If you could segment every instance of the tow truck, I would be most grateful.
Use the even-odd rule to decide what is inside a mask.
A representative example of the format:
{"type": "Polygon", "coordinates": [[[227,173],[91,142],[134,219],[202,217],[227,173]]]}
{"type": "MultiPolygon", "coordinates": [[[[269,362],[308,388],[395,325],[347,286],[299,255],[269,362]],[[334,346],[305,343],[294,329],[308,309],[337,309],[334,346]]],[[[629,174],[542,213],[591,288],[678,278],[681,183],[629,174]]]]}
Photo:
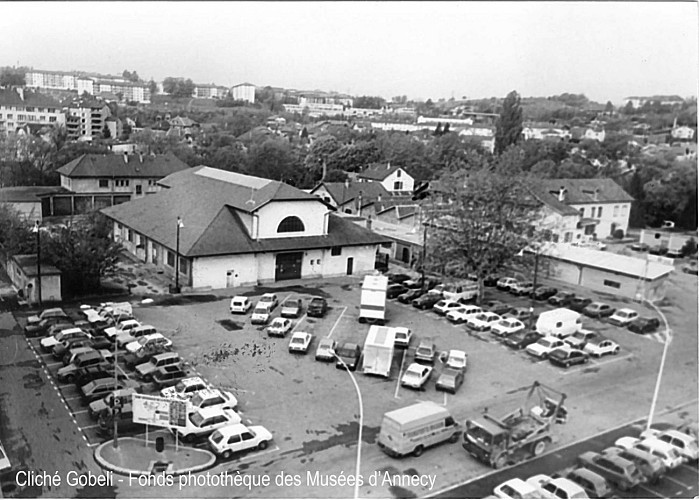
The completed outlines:
{"type": "Polygon", "coordinates": [[[500,418],[490,415],[486,408],[481,419],[467,420],[463,437],[463,447],[470,455],[496,469],[520,462],[534,456],[541,455],[554,439],[553,428],[556,424],[564,424],[567,420],[567,411],[563,404],[567,395],[536,381],[529,388],[524,404],[512,412],[500,418]]]}

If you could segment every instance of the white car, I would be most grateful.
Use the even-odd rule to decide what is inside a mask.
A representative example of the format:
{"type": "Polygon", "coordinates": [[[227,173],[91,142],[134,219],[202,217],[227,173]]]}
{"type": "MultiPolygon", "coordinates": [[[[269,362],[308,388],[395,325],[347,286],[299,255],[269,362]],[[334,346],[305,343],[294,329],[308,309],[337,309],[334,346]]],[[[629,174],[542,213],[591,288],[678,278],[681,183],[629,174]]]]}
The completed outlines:
{"type": "Polygon", "coordinates": [[[483,312],[482,308],[478,306],[469,305],[463,306],[463,305],[459,308],[451,311],[446,314],[447,319],[452,322],[458,324],[464,323],[471,319],[477,315],[483,312]]]}
{"type": "Polygon", "coordinates": [[[174,386],[163,388],[161,391],[161,396],[170,399],[188,400],[198,391],[204,389],[208,389],[211,387],[199,377],[189,377],[181,380],[174,386]]]}
{"type": "Polygon", "coordinates": [[[538,488],[541,498],[550,499],[584,499],[589,498],[585,491],[581,486],[570,480],[562,477],[556,478],[552,478],[544,474],[540,474],[528,479],[527,483],[538,488]]]}
{"type": "Polygon", "coordinates": [[[457,309],[463,306],[463,304],[457,301],[445,299],[440,301],[433,306],[433,310],[437,313],[443,316],[449,312],[457,309]]]}
{"type": "Polygon", "coordinates": [[[480,331],[488,331],[496,322],[502,320],[501,316],[492,312],[485,311],[473,317],[466,322],[467,327],[473,330],[480,331]]]}
{"type": "Polygon", "coordinates": [[[542,359],[547,357],[549,353],[555,349],[563,346],[564,344],[563,340],[552,336],[547,336],[540,339],[536,342],[526,347],[526,352],[531,355],[542,359]]]}
{"type": "Polygon", "coordinates": [[[490,332],[496,335],[502,337],[506,337],[513,334],[524,330],[526,326],[522,322],[516,319],[512,318],[504,318],[491,326],[490,332]]]}
{"type": "Polygon", "coordinates": [[[253,426],[247,427],[242,424],[235,424],[222,427],[211,434],[208,441],[210,449],[216,454],[226,459],[230,458],[234,453],[252,449],[265,450],[273,437],[268,430],[261,426],[253,426]]]}
{"type": "Polygon", "coordinates": [[[41,339],[40,345],[43,350],[50,351],[57,345],[70,339],[77,338],[90,338],[92,336],[78,328],[70,328],[61,331],[54,336],[41,339]]]}
{"type": "Polygon", "coordinates": [[[185,422],[185,427],[170,427],[171,432],[178,435],[183,441],[190,442],[207,436],[217,429],[230,425],[241,423],[241,417],[235,412],[231,410],[214,409],[202,409],[188,414],[185,422]]]}
{"type": "Polygon", "coordinates": [[[227,409],[235,411],[237,408],[238,402],[236,397],[230,392],[217,389],[202,389],[195,392],[192,396],[189,402],[193,410],[208,409],[214,408],[222,410],[227,409]]]}
{"type": "Polygon", "coordinates": [[[541,497],[541,494],[538,489],[520,478],[513,478],[495,487],[493,493],[497,498],[504,499],[537,499],[541,497]]]}
{"type": "Polygon", "coordinates": [[[245,314],[252,308],[252,303],[248,297],[244,296],[236,296],[231,299],[229,309],[232,314],[245,314]]]}
{"type": "Polygon", "coordinates": [[[468,356],[465,351],[457,350],[450,350],[448,354],[447,358],[445,362],[446,367],[461,371],[465,371],[467,369],[468,361],[468,356]]]}
{"type": "Polygon", "coordinates": [[[262,305],[258,304],[253,311],[251,317],[251,324],[266,324],[269,322],[271,315],[271,308],[267,305],[262,305]]]}
{"type": "Polygon", "coordinates": [[[334,352],[336,347],[336,343],[333,339],[325,337],[320,340],[317,347],[315,357],[316,361],[333,361],[335,358],[334,352]]]}
{"type": "Polygon", "coordinates": [[[299,331],[294,333],[291,338],[288,349],[289,349],[289,352],[293,352],[306,354],[307,353],[313,338],[313,335],[307,332],[303,332],[299,331]]]}
{"type": "Polygon", "coordinates": [[[261,296],[256,306],[257,307],[261,305],[265,305],[269,307],[270,311],[274,309],[278,304],[278,298],[276,294],[272,293],[266,293],[261,296]]]}
{"type": "Polygon", "coordinates": [[[120,323],[116,326],[110,327],[104,330],[106,337],[113,341],[116,336],[122,333],[130,331],[142,325],[136,320],[132,319],[128,319],[120,323]]]}
{"type": "Polygon", "coordinates": [[[639,313],[629,308],[622,308],[615,311],[608,319],[608,323],[618,326],[624,327],[628,326],[631,322],[640,317],[639,313]]]}
{"type": "Polygon", "coordinates": [[[395,331],[394,346],[399,347],[408,348],[412,337],[412,333],[411,329],[403,327],[397,327],[393,330],[395,331]]]}
{"type": "Polygon", "coordinates": [[[593,356],[598,358],[608,354],[616,355],[620,350],[620,346],[612,340],[599,338],[591,340],[585,344],[584,351],[593,356]]]}
{"type": "Polygon", "coordinates": [[[168,350],[172,345],[172,341],[163,336],[161,333],[154,333],[149,335],[146,335],[138,339],[127,344],[126,347],[127,352],[135,354],[142,349],[150,350],[154,350],[161,347],[168,350]]]}
{"type": "Polygon", "coordinates": [[[498,289],[503,290],[509,291],[511,287],[512,287],[518,284],[519,282],[518,280],[512,277],[502,277],[497,281],[496,286],[498,289]]]}
{"type": "Polygon", "coordinates": [[[411,363],[406,370],[401,378],[401,385],[416,389],[422,389],[428,380],[432,372],[432,367],[416,363],[411,363]]]}
{"type": "Polygon", "coordinates": [[[293,324],[290,319],[278,317],[273,319],[271,324],[267,327],[268,335],[271,336],[277,336],[284,337],[292,328],[293,324]]]}
{"type": "Polygon", "coordinates": [[[680,455],[689,461],[696,461],[699,457],[699,448],[697,444],[697,441],[693,436],[671,429],[663,431],[659,431],[655,429],[650,429],[641,433],[641,438],[653,438],[667,443],[675,448],[680,455]]]}

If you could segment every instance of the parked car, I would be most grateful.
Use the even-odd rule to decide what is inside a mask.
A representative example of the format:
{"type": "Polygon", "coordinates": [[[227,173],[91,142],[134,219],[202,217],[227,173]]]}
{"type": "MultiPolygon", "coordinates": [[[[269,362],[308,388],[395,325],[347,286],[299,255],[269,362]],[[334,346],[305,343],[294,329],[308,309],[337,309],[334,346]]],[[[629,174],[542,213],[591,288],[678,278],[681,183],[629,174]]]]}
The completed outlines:
{"type": "Polygon", "coordinates": [[[670,249],[665,253],[665,257],[675,259],[680,259],[684,257],[684,255],[681,249],[670,249]]]}
{"type": "Polygon", "coordinates": [[[630,249],[634,251],[641,252],[645,252],[649,250],[650,250],[650,246],[644,243],[638,242],[630,245],[629,246],[630,249]]]}
{"type": "Polygon", "coordinates": [[[497,322],[491,326],[490,331],[499,337],[504,338],[524,330],[526,325],[519,320],[514,318],[509,318],[505,317],[497,322]]]}
{"type": "Polygon", "coordinates": [[[326,313],[328,307],[326,299],[321,297],[313,297],[310,301],[307,310],[307,315],[310,317],[323,317],[326,313]]]}
{"type": "Polygon", "coordinates": [[[541,498],[541,492],[535,487],[520,478],[513,478],[495,487],[493,493],[496,498],[505,499],[537,499],[541,498]]]}
{"type": "Polygon", "coordinates": [[[336,362],[336,368],[342,369],[346,368],[354,372],[359,364],[359,360],[361,356],[361,349],[357,344],[345,342],[335,351],[338,358],[339,358],[336,362]]]}
{"type": "MultiPolygon", "coordinates": [[[[79,388],[94,380],[112,377],[114,376],[114,368],[113,363],[103,362],[98,364],[81,368],[75,372],[73,381],[74,381],[76,387],[79,388]]],[[[117,373],[117,378],[122,379],[126,378],[125,374],[117,373]]]]}
{"type": "Polygon", "coordinates": [[[634,448],[623,449],[614,445],[603,450],[602,454],[608,456],[618,456],[634,463],[645,478],[644,482],[657,483],[665,473],[667,469],[659,457],[654,456],[650,453],[634,448]]]}
{"type": "Polygon", "coordinates": [[[127,379],[116,379],[111,377],[93,380],[80,388],[80,392],[83,400],[88,403],[103,398],[115,390],[130,388],[140,390],[140,385],[135,381],[127,379]]]}
{"type": "Polygon", "coordinates": [[[464,371],[451,368],[445,368],[440,375],[435,386],[436,390],[448,392],[455,394],[463,383],[464,381],[464,371]]]}
{"type": "Polygon", "coordinates": [[[231,425],[241,423],[241,418],[237,413],[231,410],[214,409],[203,409],[190,413],[186,419],[186,425],[183,427],[171,427],[170,430],[173,434],[178,434],[181,440],[185,442],[191,442],[208,437],[211,433],[220,428],[231,425]]]}
{"type": "Polygon", "coordinates": [[[249,297],[243,296],[236,296],[231,299],[229,307],[231,314],[247,314],[252,307],[252,302],[249,297]]]}
{"type": "Polygon", "coordinates": [[[590,451],[584,453],[578,457],[577,462],[578,466],[587,468],[603,477],[609,482],[624,491],[626,491],[640,484],[644,478],[634,463],[620,457],[610,457],[590,451]]]}
{"type": "Polygon", "coordinates": [[[198,391],[212,388],[201,378],[197,376],[195,377],[188,377],[180,380],[172,386],[164,388],[160,391],[160,395],[164,398],[182,400],[188,400],[198,391]]]}
{"type": "Polygon", "coordinates": [[[651,428],[641,434],[641,438],[653,438],[668,444],[675,448],[679,455],[683,457],[687,461],[696,461],[699,457],[699,449],[696,438],[694,436],[672,429],[662,431],[651,428]]]}
{"type": "Polygon", "coordinates": [[[513,285],[511,285],[508,291],[512,294],[518,296],[525,296],[529,294],[533,291],[534,283],[530,281],[524,282],[519,282],[513,285]]]}
{"type": "Polygon", "coordinates": [[[268,447],[268,443],[273,439],[272,434],[265,428],[261,426],[253,426],[247,427],[240,423],[225,426],[217,429],[210,435],[208,441],[209,447],[215,454],[220,456],[225,459],[229,459],[234,453],[239,453],[251,449],[264,450],[268,447]]]}
{"type": "Polygon", "coordinates": [[[108,339],[102,338],[94,339],[90,337],[76,337],[74,338],[68,339],[54,346],[52,350],[52,357],[57,360],[62,360],[66,353],[71,349],[78,347],[90,347],[96,350],[104,349],[108,349],[112,346],[108,339]]]}
{"type": "Polygon", "coordinates": [[[589,360],[589,355],[581,350],[573,348],[569,346],[562,346],[555,349],[548,354],[548,358],[551,363],[555,365],[567,368],[573,365],[580,364],[586,364],[589,360]]]}
{"type": "Polygon", "coordinates": [[[44,352],[51,352],[56,345],[73,338],[90,338],[90,335],[78,328],[69,328],[61,331],[54,336],[41,339],[40,344],[41,347],[44,352]]]}
{"type": "Polygon", "coordinates": [[[39,323],[26,325],[25,330],[26,336],[32,338],[42,336],[54,326],[59,325],[73,327],[73,320],[66,316],[56,316],[54,317],[49,317],[40,321],[39,323]]]}
{"type": "Polygon", "coordinates": [[[611,340],[598,337],[588,341],[583,350],[594,357],[600,358],[601,357],[608,354],[615,355],[619,353],[620,347],[617,343],[611,340]]]}
{"type": "Polygon", "coordinates": [[[409,288],[413,289],[418,288],[426,290],[430,290],[438,284],[438,280],[434,278],[426,277],[424,281],[424,288],[423,285],[423,280],[421,276],[408,280],[402,283],[409,288]]]}
{"type": "Polygon", "coordinates": [[[648,252],[652,255],[657,255],[661,256],[667,254],[669,248],[661,246],[657,245],[659,246],[654,246],[649,249],[648,252]]]}
{"type": "Polygon", "coordinates": [[[395,284],[390,284],[387,288],[386,296],[388,299],[392,299],[396,298],[400,295],[407,292],[409,288],[401,283],[393,283],[395,284]]]}
{"type": "Polygon", "coordinates": [[[577,349],[584,349],[585,345],[590,341],[600,336],[598,333],[592,330],[582,329],[569,336],[564,339],[564,342],[570,346],[577,349]]]}
{"type": "Polygon", "coordinates": [[[162,367],[170,365],[179,365],[182,361],[177,353],[167,352],[152,355],[147,361],[137,365],[135,369],[136,375],[143,380],[150,381],[155,371],[162,367]]]}
{"type": "Polygon", "coordinates": [[[613,325],[623,327],[628,326],[631,322],[640,317],[638,312],[632,309],[628,308],[622,308],[617,310],[608,318],[608,322],[613,325]]]}
{"type": "Polygon", "coordinates": [[[609,498],[612,496],[613,492],[605,478],[585,468],[577,468],[567,473],[565,477],[570,480],[581,486],[588,496],[590,498],[609,498]]]}
{"type": "Polygon", "coordinates": [[[35,325],[46,319],[51,318],[67,318],[69,317],[66,313],[62,308],[51,308],[43,310],[39,315],[28,316],[27,320],[27,325],[35,325]]]}
{"type": "Polygon", "coordinates": [[[543,286],[538,288],[532,293],[532,297],[536,300],[547,300],[551,297],[558,293],[558,289],[553,287],[547,286],[543,286]]]}
{"type": "Polygon", "coordinates": [[[118,321],[115,325],[104,329],[104,335],[112,341],[121,334],[129,332],[132,330],[141,326],[140,322],[134,319],[129,318],[118,321]]]}
{"type": "Polygon", "coordinates": [[[508,312],[505,316],[505,318],[513,318],[519,320],[523,322],[534,321],[539,317],[534,312],[527,307],[516,307],[508,312]]]}
{"type": "Polygon", "coordinates": [[[395,336],[394,343],[395,347],[404,348],[408,348],[412,337],[412,330],[408,328],[402,327],[396,327],[394,331],[395,331],[395,336]]]}
{"type": "Polygon", "coordinates": [[[484,286],[489,287],[496,287],[498,282],[500,278],[498,275],[494,274],[489,274],[484,277],[483,282],[484,286]]]}
{"type": "Polygon", "coordinates": [[[582,312],[583,309],[593,302],[592,299],[576,296],[570,301],[567,307],[572,310],[578,312],[582,312]]]}
{"type": "Polygon", "coordinates": [[[639,334],[646,334],[655,332],[660,326],[660,320],[657,318],[646,318],[640,317],[631,322],[626,328],[630,331],[639,334]]]}
{"type": "Polygon", "coordinates": [[[212,408],[224,410],[226,409],[236,411],[238,404],[237,398],[230,392],[221,390],[208,388],[210,389],[201,389],[195,392],[189,400],[190,408],[197,410],[208,408],[212,408]]]}
{"type": "Polygon", "coordinates": [[[682,266],[682,272],[688,274],[697,275],[698,273],[698,268],[697,261],[694,261],[694,260],[682,266]]]}
{"type": "Polygon", "coordinates": [[[287,318],[278,317],[273,319],[271,323],[267,328],[268,336],[276,336],[283,337],[292,329],[293,325],[292,321],[287,318]]]}
{"type": "Polygon", "coordinates": [[[421,289],[417,288],[418,289],[410,289],[406,292],[398,296],[398,301],[402,303],[408,304],[419,297],[425,293],[421,289]]]}
{"type": "Polygon", "coordinates": [[[473,317],[466,322],[467,328],[478,331],[486,331],[490,330],[492,326],[502,319],[499,315],[493,312],[483,312],[473,317]]]}
{"type": "Polygon", "coordinates": [[[288,348],[289,352],[294,353],[300,353],[305,354],[307,353],[313,338],[313,335],[307,332],[298,331],[293,334],[290,340],[288,348]]]}
{"type": "Polygon", "coordinates": [[[539,333],[534,330],[530,330],[517,333],[504,339],[503,343],[509,347],[518,350],[525,349],[529,345],[534,343],[543,337],[539,333]]]}
{"type": "Polygon", "coordinates": [[[435,344],[429,341],[424,340],[420,342],[415,352],[415,362],[422,363],[433,364],[435,360],[436,354],[436,348],[435,344]]]}
{"type": "Polygon", "coordinates": [[[571,303],[575,296],[575,294],[570,292],[563,291],[559,291],[554,295],[548,298],[548,303],[557,307],[567,307],[571,303]]]}
{"type": "Polygon", "coordinates": [[[552,478],[542,474],[526,480],[534,486],[538,485],[538,489],[541,494],[541,498],[552,499],[586,499],[588,497],[584,489],[579,485],[571,480],[562,477],[552,478]]]}
{"type": "Polygon", "coordinates": [[[440,356],[440,360],[444,363],[446,368],[454,369],[460,371],[466,371],[468,364],[468,356],[465,351],[452,349],[448,353],[444,353],[440,356]]]}
{"type": "Polygon", "coordinates": [[[388,279],[389,283],[394,284],[402,284],[406,281],[407,281],[413,278],[409,275],[402,273],[389,273],[385,275],[389,278],[388,279]]]}
{"type": "Polygon", "coordinates": [[[485,302],[482,307],[487,311],[501,316],[509,312],[512,308],[511,306],[501,301],[497,300],[490,300],[485,302]]]}
{"type": "Polygon", "coordinates": [[[150,325],[143,325],[117,335],[115,341],[119,348],[124,348],[130,343],[143,337],[157,333],[156,328],[150,325]]]}
{"type": "Polygon", "coordinates": [[[405,371],[401,379],[401,385],[415,389],[422,389],[429,379],[433,369],[432,367],[417,363],[411,363],[405,371]]]}
{"type": "Polygon", "coordinates": [[[446,318],[451,322],[458,324],[464,323],[476,315],[482,313],[483,311],[481,307],[473,305],[463,305],[456,309],[451,311],[446,314],[446,318]]]}
{"type": "Polygon", "coordinates": [[[280,315],[285,318],[297,318],[301,315],[303,308],[303,303],[302,299],[298,298],[289,298],[284,301],[281,307],[280,315]]]}
{"type": "Polygon", "coordinates": [[[583,314],[587,315],[588,317],[595,318],[603,318],[611,316],[614,313],[615,309],[608,304],[600,302],[593,302],[582,310],[583,314]]]}
{"type": "Polygon", "coordinates": [[[531,344],[526,347],[526,352],[531,355],[543,359],[545,359],[553,350],[563,346],[564,342],[556,337],[548,336],[540,339],[536,342],[531,344]]]}
{"type": "Polygon", "coordinates": [[[186,371],[179,365],[169,365],[158,368],[151,376],[152,381],[155,383],[156,387],[161,388],[169,387],[177,384],[178,382],[187,377],[186,371]]]}
{"type": "Polygon", "coordinates": [[[332,361],[336,358],[334,354],[336,346],[336,341],[327,337],[323,337],[319,342],[316,350],[315,357],[316,361],[332,361]]]}
{"type": "Polygon", "coordinates": [[[423,295],[412,301],[412,306],[423,310],[432,308],[436,304],[441,300],[441,294],[433,293],[427,293],[423,295]]]}
{"type": "Polygon", "coordinates": [[[103,412],[110,411],[113,406],[115,397],[121,398],[122,404],[123,405],[131,402],[131,396],[137,392],[135,388],[131,387],[118,390],[109,394],[103,398],[91,402],[88,406],[88,414],[93,420],[97,420],[103,412]]]}
{"type": "Polygon", "coordinates": [[[499,290],[508,291],[509,291],[511,287],[518,284],[518,280],[512,277],[501,277],[497,282],[496,286],[499,290]]]}
{"type": "Polygon", "coordinates": [[[266,305],[271,311],[275,309],[278,304],[278,296],[274,293],[264,293],[258,301],[257,306],[262,305],[266,305]]]}
{"type": "Polygon", "coordinates": [[[452,311],[458,309],[464,305],[460,302],[456,301],[447,299],[443,299],[436,303],[433,307],[433,311],[442,316],[446,316],[447,313],[452,311]]]}
{"type": "Polygon", "coordinates": [[[56,376],[59,381],[63,381],[70,382],[74,381],[80,369],[90,366],[98,365],[112,359],[112,354],[108,351],[97,351],[91,348],[85,348],[88,349],[74,356],[73,361],[67,365],[59,369],[56,376]]]}
{"type": "Polygon", "coordinates": [[[162,352],[171,348],[172,344],[172,341],[168,339],[158,332],[144,336],[126,345],[126,352],[135,354],[136,352],[151,353],[162,352]]]}

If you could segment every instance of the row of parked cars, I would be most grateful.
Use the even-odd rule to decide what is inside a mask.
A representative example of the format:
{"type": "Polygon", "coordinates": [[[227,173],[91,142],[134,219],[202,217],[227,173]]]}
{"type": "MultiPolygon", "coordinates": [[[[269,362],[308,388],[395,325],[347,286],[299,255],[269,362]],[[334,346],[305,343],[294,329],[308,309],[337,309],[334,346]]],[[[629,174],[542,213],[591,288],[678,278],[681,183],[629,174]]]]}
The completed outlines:
{"type": "Polygon", "coordinates": [[[210,449],[225,458],[238,451],[253,448],[265,449],[272,438],[272,434],[261,426],[245,426],[236,412],[238,401],[232,393],[212,386],[199,377],[190,376],[184,362],[177,353],[171,351],[172,342],[150,325],[143,325],[133,317],[131,305],[127,303],[106,303],[98,307],[82,306],[80,312],[81,318],[76,321],[60,308],[47,309],[38,316],[29,318],[26,330],[28,335],[41,336],[40,345],[43,351],[53,353],[54,358],[63,360],[64,366],[58,370],[56,377],[62,383],[74,383],[78,388],[91,418],[97,421],[97,433],[104,437],[112,437],[115,417],[119,432],[142,431],[142,425],[133,423],[132,396],[154,388],[160,397],[187,401],[186,426],[169,429],[185,442],[208,438],[210,449]],[[116,360],[121,361],[130,374],[117,365],[116,360]]]}
{"type": "Polygon", "coordinates": [[[577,457],[576,467],[551,475],[539,474],[527,479],[514,478],[499,485],[493,490],[493,498],[548,498],[552,499],[565,498],[609,498],[613,496],[615,488],[624,491],[630,490],[639,485],[648,483],[655,484],[668,472],[687,462],[696,462],[699,454],[696,433],[684,428],[661,431],[654,429],[644,431],[639,438],[623,437],[616,440],[613,446],[606,448],[600,452],[588,451],[577,457]]]}

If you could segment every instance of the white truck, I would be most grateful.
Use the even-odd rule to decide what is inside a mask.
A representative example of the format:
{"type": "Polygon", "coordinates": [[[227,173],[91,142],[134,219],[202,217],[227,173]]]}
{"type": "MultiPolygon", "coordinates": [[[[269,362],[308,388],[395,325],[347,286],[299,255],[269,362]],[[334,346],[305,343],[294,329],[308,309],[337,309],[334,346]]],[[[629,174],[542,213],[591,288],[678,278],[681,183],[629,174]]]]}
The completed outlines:
{"type": "Polygon", "coordinates": [[[388,277],[380,275],[369,275],[364,278],[362,286],[360,302],[359,322],[362,323],[368,322],[383,325],[386,321],[386,293],[388,285],[388,277]]]}
{"type": "Polygon", "coordinates": [[[579,331],[582,327],[582,318],[581,314],[566,308],[559,308],[541,313],[536,323],[536,331],[540,334],[546,336],[552,336],[563,339],[579,331]]]}
{"type": "Polygon", "coordinates": [[[367,335],[363,351],[363,362],[362,369],[364,374],[368,374],[379,375],[388,378],[390,374],[391,368],[393,361],[395,338],[395,328],[373,325],[372,324],[367,335]]]}

